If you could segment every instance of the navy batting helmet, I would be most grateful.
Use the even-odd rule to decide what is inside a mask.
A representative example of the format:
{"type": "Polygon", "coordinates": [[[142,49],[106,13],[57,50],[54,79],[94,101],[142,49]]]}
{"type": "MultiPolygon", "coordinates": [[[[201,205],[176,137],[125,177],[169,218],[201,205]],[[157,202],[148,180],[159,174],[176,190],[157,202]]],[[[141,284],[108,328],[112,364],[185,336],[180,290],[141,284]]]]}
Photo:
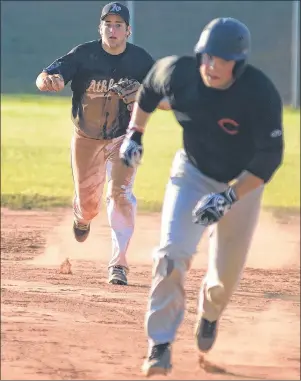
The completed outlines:
{"type": "Polygon", "coordinates": [[[235,68],[235,74],[238,75],[237,69],[239,68],[240,75],[247,61],[251,46],[251,38],[249,29],[240,21],[233,18],[218,18],[213,20],[208,24],[206,25],[201,34],[198,42],[195,47],[194,51],[198,58],[205,53],[211,56],[216,56],[226,60],[233,60],[239,63],[235,68]]]}

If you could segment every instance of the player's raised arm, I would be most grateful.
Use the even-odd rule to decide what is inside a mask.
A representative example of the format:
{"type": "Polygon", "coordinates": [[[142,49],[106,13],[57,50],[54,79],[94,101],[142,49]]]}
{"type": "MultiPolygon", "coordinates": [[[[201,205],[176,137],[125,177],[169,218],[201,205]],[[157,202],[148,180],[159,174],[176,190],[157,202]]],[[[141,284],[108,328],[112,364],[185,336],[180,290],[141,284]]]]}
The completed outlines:
{"type": "Polygon", "coordinates": [[[72,80],[77,70],[79,62],[80,49],[79,47],[75,47],[67,54],[57,59],[51,64],[42,71],[38,76],[36,80],[36,85],[39,90],[45,92],[58,92],[62,90],[68,82],[72,80]]]}

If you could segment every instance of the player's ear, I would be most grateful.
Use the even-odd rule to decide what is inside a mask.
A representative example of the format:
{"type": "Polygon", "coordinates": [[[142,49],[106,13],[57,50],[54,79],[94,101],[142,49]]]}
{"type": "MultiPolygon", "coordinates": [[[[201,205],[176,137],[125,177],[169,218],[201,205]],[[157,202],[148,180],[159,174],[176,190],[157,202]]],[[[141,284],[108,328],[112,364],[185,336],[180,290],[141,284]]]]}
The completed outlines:
{"type": "Polygon", "coordinates": [[[127,37],[130,37],[132,33],[131,27],[129,24],[127,27],[127,37]]]}
{"type": "Polygon", "coordinates": [[[98,27],[98,31],[101,37],[102,37],[102,22],[101,20],[98,27]]]}

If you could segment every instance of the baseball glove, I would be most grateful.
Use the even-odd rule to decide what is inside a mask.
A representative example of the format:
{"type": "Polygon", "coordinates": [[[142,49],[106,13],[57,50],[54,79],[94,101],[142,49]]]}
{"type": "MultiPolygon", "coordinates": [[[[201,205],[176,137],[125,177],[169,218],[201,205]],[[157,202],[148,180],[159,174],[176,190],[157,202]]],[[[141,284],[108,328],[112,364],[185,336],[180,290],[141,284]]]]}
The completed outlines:
{"type": "Polygon", "coordinates": [[[137,92],[140,86],[140,84],[137,80],[133,79],[121,79],[120,81],[114,84],[108,89],[108,93],[114,93],[118,95],[123,101],[127,106],[128,111],[132,111],[133,106],[137,92]]]}

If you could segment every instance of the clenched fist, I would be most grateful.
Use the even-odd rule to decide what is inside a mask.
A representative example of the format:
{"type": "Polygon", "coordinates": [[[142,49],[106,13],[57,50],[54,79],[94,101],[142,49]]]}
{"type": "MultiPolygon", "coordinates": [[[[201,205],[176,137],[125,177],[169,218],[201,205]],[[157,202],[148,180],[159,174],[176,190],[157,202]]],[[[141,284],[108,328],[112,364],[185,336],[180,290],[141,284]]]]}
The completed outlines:
{"type": "Polygon", "coordinates": [[[193,222],[201,225],[208,226],[218,222],[231,208],[233,204],[237,201],[237,197],[235,193],[233,188],[229,187],[226,191],[219,193],[211,193],[203,197],[197,204],[193,211],[193,222]]]}
{"type": "Polygon", "coordinates": [[[51,75],[48,74],[43,72],[38,77],[36,81],[36,84],[40,91],[58,92],[62,90],[63,90],[64,86],[65,86],[63,77],[59,74],[55,74],[51,75]]]}

